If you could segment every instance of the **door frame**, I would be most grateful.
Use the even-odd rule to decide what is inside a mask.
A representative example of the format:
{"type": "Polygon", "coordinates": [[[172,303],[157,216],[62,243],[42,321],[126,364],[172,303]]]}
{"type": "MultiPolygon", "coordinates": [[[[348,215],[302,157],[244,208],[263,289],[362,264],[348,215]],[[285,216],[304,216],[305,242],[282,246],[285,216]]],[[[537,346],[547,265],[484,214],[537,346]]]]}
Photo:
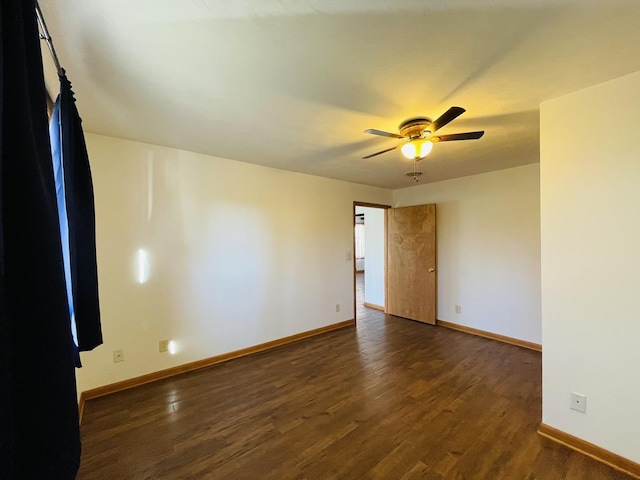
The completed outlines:
{"type": "Polygon", "coordinates": [[[384,237],[385,251],[384,255],[385,273],[384,279],[385,301],[385,311],[386,309],[386,291],[387,281],[386,277],[387,247],[387,215],[386,210],[392,208],[391,205],[354,201],[352,208],[352,220],[353,224],[352,231],[352,265],[353,287],[353,315],[354,321],[357,325],[357,307],[356,284],[356,271],[355,238],[355,223],[356,207],[362,207],[382,209],[385,209],[384,222],[384,237]]]}

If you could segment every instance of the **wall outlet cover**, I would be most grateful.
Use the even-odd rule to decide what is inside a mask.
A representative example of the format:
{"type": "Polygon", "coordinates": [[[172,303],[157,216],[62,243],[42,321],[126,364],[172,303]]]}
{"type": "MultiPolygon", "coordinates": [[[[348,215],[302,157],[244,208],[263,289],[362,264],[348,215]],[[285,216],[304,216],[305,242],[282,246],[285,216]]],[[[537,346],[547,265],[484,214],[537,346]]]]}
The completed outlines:
{"type": "Polygon", "coordinates": [[[586,396],[582,394],[575,392],[570,392],[570,408],[581,413],[586,413],[586,396]]]}

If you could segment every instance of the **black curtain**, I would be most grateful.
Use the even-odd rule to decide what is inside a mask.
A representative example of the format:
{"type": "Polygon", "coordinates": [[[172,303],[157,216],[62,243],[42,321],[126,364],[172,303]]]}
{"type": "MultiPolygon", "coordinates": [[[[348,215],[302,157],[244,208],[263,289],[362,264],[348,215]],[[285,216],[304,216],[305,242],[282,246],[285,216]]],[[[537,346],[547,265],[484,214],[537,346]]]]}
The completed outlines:
{"type": "Polygon", "coordinates": [[[80,445],[73,350],[64,275],[48,129],[41,53],[33,0],[1,0],[0,5],[0,143],[0,470],[0,479],[66,480],[75,478],[80,458],[80,445]]]}
{"type": "Polygon", "coordinates": [[[91,350],[102,343],[99,307],[95,242],[95,219],[93,186],[88,156],[80,117],[77,110],[71,84],[63,71],[60,77],[60,94],[55,107],[59,108],[66,203],[69,228],[69,242],[72,288],[79,351],[91,350]]]}

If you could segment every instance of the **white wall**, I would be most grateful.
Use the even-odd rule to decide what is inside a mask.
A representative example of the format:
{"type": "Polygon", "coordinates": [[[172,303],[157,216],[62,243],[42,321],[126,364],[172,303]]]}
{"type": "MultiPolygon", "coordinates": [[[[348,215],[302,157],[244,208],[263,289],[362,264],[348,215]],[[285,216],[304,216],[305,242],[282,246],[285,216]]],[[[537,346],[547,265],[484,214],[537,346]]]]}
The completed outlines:
{"type": "Polygon", "coordinates": [[[543,422],[636,462],[640,462],[640,382],[637,377],[640,366],[640,305],[638,300],[640,289],[640,124],[640,72],[541,104],[541,191],[543,366],[543,422]],[[569,410],[570,390],[587,395],[587,413],[583,414],[569,410]]]}
{"type": "Polygon", "coordinates": [[[535,343],[541,343],[540,292],[539,164],[533,164],[489,173],[411,187],[394,191],[394,203],[396,207],[436,203],[437,230],[438,292],[437,319],[535,343]],[[461,305],[461,314],[455,314],[455,305],[461,305]]]}
{"type": "Polygon", "coordinates": [[[366,207],[362,207],[365,217],[365,302],[384,307],[385,303],[385,288],[384,281],[385,249],[384,209],[366,207]]]}
{"type": "Polygon", "coordinates": [[[96,196],[98,269],[103,330],[105,344],[82,355],[84,367],[78,371],[78,390],[81,391],[351,319],[353,314],[353,263],[346,253],[352,250],[353,201],[391,203],[391,191],[269,168],[146,144],[90,134],[87,139],[96,196]],[[149,262],[147,283],[139,283],[138,249],[146,250],[149,262]],[[177,342],[178,354],[158,353],[158,340],[171,338],[177,342]],[[112,351],[123,348],[125,362],[113,364],[112,351]],[[341,304],[341,312],[336,314],[336,304],[341,304]]]}

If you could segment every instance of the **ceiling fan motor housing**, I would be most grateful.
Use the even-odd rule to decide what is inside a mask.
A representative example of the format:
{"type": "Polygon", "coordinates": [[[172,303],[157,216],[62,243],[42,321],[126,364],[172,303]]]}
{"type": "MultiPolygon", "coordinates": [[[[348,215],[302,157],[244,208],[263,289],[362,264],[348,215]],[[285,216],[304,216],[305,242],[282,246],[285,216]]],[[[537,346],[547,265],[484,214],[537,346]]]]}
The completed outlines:
{"type": "Polygon", "coordinates": [[[407,137],[410,139],[421,138],[428,136],[431,132],[429,129],[432,123],[430,119],[426,117],[415,117],[405,121],[400,124],[399,129],[400,135],[407,137]]]}

